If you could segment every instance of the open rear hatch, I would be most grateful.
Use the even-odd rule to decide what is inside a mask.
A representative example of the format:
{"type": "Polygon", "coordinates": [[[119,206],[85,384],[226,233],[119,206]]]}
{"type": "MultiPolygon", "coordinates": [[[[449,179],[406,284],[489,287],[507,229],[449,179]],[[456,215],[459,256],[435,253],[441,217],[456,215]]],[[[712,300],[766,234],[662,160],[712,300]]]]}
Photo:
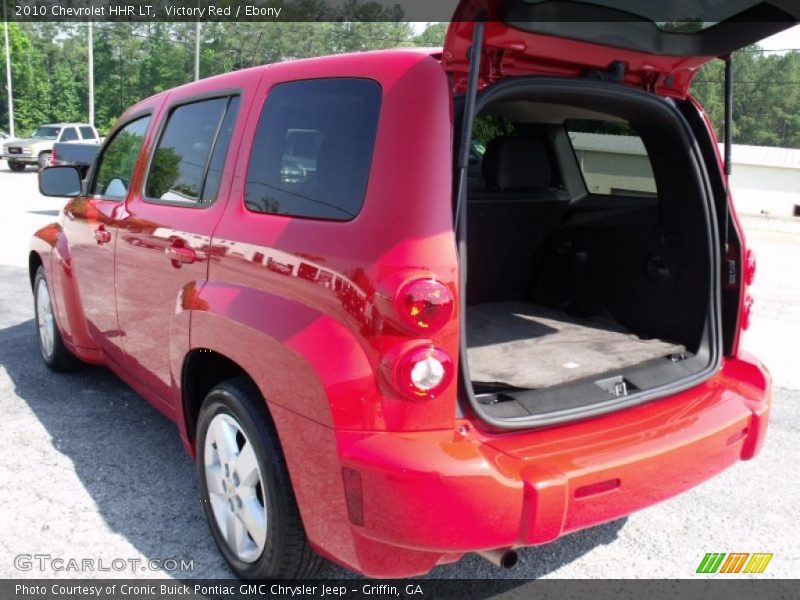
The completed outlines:
{"type": "Polygon", "coordinates": [[[462,92],[467,88],[468,50],[472,44],[475,20],[486,21],[479,88],[509,76],[542,75],[620,77],[626,83],[665,95],[685,96],[699,67],[716,57],[724,56],[795,25],[800,19],[800,3],[793,0],[597,0],[577,1],[555,0],[462,0],[454,14],[444,45],[443,62],[447,70],[456,74],[455,89],[462,92]]]}
{"type": "Polygon", "coordinates": [[[458,181],[456,227],[462,261],[462,332],[460,393],[483,420],[499,429],[544,426],[598,415],[679,392],[701,382],[717,371],[721,362],[720,289],[721,240],[717,220],[728,220],[717,212],[728,203],[709,196],[708,165],[696,149],[695,135],[671,98],[684,101],[693,77],[702,65],[797,24],[800,4],[783,0],[719,0],[644,2],[629,0],[463,0],[447,33],[442,61],[452,78],[454,93],[464,96],[461,138],[473,147],[472,118],[492,118],[500,133],[490,141],[480,170],[470,163],[462,141],[457,154],[458,181]],[[638,160],[633,179],[652,168],[653,188],[630,191],[630,177],[592,187],[584,165],[602,141],[627,158],[605,157],[607,164],[638,160]],[[584,130],[568,131],[569,122],[580,122],[584,130]]]}

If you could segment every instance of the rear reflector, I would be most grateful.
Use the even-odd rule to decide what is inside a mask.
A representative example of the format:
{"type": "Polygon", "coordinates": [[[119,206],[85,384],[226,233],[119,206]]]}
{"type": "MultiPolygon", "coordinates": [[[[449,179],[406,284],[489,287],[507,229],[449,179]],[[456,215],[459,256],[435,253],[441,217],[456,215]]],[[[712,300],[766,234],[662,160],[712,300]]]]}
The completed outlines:
{"type": "Polygon", "coordinates": [[[584,486],[576,489],[574,495],[578,499],[589,497],[612,491],[620,487],[622,481],[618,478],[613,479],[584,486]]]}
{"type": "Polygon", "coordinates": [[[354,525],[363,526],[364,524],[363,503],[362,488],[360,472],[354,469],[343,467],[342,473],[347,507],[349,518],[354,525]]]}

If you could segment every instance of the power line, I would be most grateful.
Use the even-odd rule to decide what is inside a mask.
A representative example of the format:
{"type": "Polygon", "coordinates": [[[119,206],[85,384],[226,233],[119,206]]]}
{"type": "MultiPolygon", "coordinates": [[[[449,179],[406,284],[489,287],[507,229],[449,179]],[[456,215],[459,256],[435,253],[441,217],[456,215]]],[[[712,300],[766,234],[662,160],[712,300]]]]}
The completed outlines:
{"type": "MultiPolygon", "coordinates": [[[[736,85],[742,84],[759,85],[800,85],[800,81],[783,80],[783,81],[772,80],[768,81],[745,81],[735,80],[736,85]]],[[[693,83],[712,84],[716,84],[721,85],[725,83],[723,81],[703,80],[694,80],[693,83]]]]}
{"type": "Polygon", "coordinates": [[[767,53],[790,52],[800,52],[800,48],[793,48],[771,49],[767,49],[759,47],[755,47],[747,50],[742,50],[739,52],[744,52],[749,51],[767,53]]]}

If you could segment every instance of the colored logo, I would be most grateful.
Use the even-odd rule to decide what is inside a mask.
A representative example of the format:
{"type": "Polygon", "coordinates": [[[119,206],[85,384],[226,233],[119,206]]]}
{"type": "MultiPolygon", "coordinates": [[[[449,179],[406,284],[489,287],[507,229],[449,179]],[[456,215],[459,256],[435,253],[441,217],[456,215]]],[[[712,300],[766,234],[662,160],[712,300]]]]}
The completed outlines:
{"type": "Polygon", "coordinates": [[[774,555],[770,553],[707,553],[697,568],[696,572],[706,574],[736,574],[740,573],[757,574],[763,573],[774,555]]]}

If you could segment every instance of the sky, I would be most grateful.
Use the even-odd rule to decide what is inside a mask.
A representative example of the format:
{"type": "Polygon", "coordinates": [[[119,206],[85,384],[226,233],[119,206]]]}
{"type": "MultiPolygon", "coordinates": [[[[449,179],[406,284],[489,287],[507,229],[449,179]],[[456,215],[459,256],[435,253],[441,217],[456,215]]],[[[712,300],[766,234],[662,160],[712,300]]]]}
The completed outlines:
{"type": "MultiPolygon", "coordinates": [[[[781,33],[766,39],[760,42],[761,47],[768,50],[800,49],[800,25],[787,30],[781,33]]],[[[415,31],[419,33],[425,29],[427,23],[412,23],[415,31]]]]}
{"type": "Polygon", "coordinates": [[[762,41],[759,45],[763,48],[769,50],[800,49],[800,26],[797,26],[762,41]]]}

